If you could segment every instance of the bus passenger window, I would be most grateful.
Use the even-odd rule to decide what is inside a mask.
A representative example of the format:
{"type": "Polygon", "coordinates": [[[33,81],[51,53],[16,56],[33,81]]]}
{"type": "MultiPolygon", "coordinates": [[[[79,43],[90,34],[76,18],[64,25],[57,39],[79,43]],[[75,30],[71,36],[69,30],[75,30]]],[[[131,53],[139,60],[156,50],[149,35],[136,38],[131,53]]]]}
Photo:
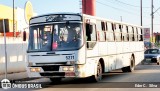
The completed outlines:
{"type": "Polygon", "coordinates": [[[88,24],[86,24],[86,39],[87,41],[91,41],[90,29],[90,25],[88,24]]]}
{"type": "Polygon", "coordinates": [[[127,41],[129,41],[129,35],[128,32],[129,34],[128,27],[128,26],[126,26],[127,34],[127,41]]]}
{"type": "Polygon", "coordinates": [[[95,25],[86,24],[86,33],[87,41],[96,41],[96,34],[95,25]]]}
{"type": "Polygon", "coordinates": [[[134,40],[137,41],[138,40],[137,35],[138,34],[137,29],[138,28],[134,27],[134,40]]]}
{"type": "Polygon", "coordinates": [[[132,41],[135,41],[134,34],[135,31],[133,27],[132,28],[132,33],[133,31],[132,37],[132,41]]]}
{"type": "Polygon", "coordinates": [[[141,28],[138,28],[138,39],[139,41],[143,41],[143,32],[141,28]]]}
{"type": "Polygon", "coordinates": [[[111,26],[112,24],[112,29],[114,32],[114,24],[112,22],[111,26]]]}
{"type": "Polygon", "coordinates": [[[108,30],[106,32],[106,40],[112,42],[115,40],[114,31],[114,27],[113,23],[109,22],[107,22],[108,30]]]}
{"type": "Polygon", "coordinates": [[[86,24],[86,34],[87,48],[89,49],[93,49],[94,45],[95,46],[97,38],[96,37],[96,32],[95,25],[86,24]]]}
{"type": "Polygon", "coordinates": [[[108,25],[106,21],[106,31],[108,31],[108,25]]]}
{"type": "Polygon", "coordinates": [[[116,25],[115,28],[116,26],[114,33],[115,33],[115,37],[116,41],[122,41],[121,38],[122,40],[121,34],[121,30],[119,24],[114,24],[116,25]]]}
{"type": "Polygon", "coordinates": [[[143,32],[141,28],[141,30],[140,41],[143,41],[143,32]]]}

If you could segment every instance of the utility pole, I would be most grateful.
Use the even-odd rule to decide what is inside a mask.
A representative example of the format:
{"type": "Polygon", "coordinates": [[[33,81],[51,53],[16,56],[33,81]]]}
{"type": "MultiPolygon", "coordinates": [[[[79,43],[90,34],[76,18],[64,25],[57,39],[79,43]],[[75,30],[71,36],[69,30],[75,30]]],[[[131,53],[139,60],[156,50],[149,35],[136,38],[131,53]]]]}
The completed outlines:
{"type": "Polygon", "coordinates": [[[4,19],[3,20],[3,26],[4,38],[4,44],[5,56],[5,79],[7,79],[7,56],[6,43],[6,31],[4,19]]]}
{"type": "Polygon", "coordinates": [[[140,8],[141,20],[141,27],[143,24],[142,13],[142,0],[141,1],[141,6],[140,4],[141,7],[140,8]]]}
{"type": "Polygon", "coordinates": [[[80,13],[81,15],[83,11],[82,10],[82,0],[79,0],[79,3],[80,13]]]}
{"type": "Polygon", "coordinates": [[[15,14],[14,9],[14,0],[13,1],[13,38],[15,35],[15,17],[14,12],[15,14]]]}
{"type": "Polygon", "coordinates": [[[151,0],[151,26],[152,38],[152,43],[153,41],[153,16],[154,18],[153,12],[153,8],[154,8],[153,4],[153,0],[151,0]]]}
{"type": "Polygon", "coordinates": [[[122,23],[122,16],[120,16],[121,21],[122,23]]]}

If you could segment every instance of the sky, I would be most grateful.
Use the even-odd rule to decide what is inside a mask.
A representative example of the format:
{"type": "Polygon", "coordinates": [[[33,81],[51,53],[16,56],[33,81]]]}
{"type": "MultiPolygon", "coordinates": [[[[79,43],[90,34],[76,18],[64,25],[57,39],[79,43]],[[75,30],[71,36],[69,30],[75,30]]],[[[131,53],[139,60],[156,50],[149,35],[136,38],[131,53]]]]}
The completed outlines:
{"type": "MultiPolygon", "coordinates": [[[[140,0],[96,0],[96,16],[108,19],[116,20],[120,22],[122,17],[122,21],[128,23],[133,24],[140,25],[140,0]]],[[[81,11],[80,7],[81,3],[79,2],[82,0],[14,0],[15,2],[15,7],[17,7],[24,8],[25,6],[26,1],[30,1],[32,4],[34,12],[35,12],[39,15],[48,13],[61,12],[71,12],[80,13],[81,11]]],[[[150,28],[151,26],[151,0],[142,0],[143,4],[143,27],[146,28],[150,28]]],[[[154,15],[154,25],[153,31],[156,32],[160,32],[160,9],[157,8],[160,8],[160,0],[153,0],[154,4],[154,8],[153,11],[155,12],[154,15]],[[158,10],[156,13],[155,11],[158,9],[158,10]]],[[[6,5],[12,7],[13,4],[13,0],[0,0],[0,4],[6,5]]],[[[3,13],[4,12],[0,12],[1,13],[3,13]]]]}

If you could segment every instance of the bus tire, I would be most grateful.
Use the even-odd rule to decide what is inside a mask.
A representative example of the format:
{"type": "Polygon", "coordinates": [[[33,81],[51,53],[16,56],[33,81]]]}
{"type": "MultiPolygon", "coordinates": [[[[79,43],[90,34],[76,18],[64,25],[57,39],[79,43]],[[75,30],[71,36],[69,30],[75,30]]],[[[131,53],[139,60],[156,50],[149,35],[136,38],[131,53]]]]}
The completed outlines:
{"type": "Polygon", "coordinates": [[[61,82],[62,78],[50,78],[52,84],[59,84],[61,82]]]}
{"type": "Polygon", "coordinates": [[[102,72],[103,68],[102,70],[102,65],[99,60],[97,67],[97,71],[96,75],[91,76],[90,79],[91,82],[98,82],[102,80],[102,72]]]}
{"type": "Polygon", "coordinates": [[[122,70],[124,72],[133,72],[135,67],[135,60],[133,56],[131,56],[130,65],[131,66],[123,67],[122,70]]]}
{"type": "Polygon", "coordinates": [[[122,70],[122,72],[127,72],[127,68],[125,67],[123,67],[122,70]]]}

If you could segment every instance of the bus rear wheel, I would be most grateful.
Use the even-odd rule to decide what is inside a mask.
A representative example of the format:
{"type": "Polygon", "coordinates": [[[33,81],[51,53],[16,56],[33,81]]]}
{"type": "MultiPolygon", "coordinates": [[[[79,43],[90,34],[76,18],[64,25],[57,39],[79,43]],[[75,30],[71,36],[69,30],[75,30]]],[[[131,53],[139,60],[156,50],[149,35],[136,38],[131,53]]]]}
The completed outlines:
{"type": "Polygon", "coordinates": [[[102,80],[102,66],[100,62],[99,61],[97,67],[97,71],[96,75],[91,76],[90,79],[91,82],[100,82],[98,81],[102,80]]]}
{"type": "Polygon", "coordinates": [[[124,67],[122,69],[123,72],[133,72],[134,70],[135,64],[135,60],[133,56],[131,56],[130,62],[130,66],[124,67]]]}

